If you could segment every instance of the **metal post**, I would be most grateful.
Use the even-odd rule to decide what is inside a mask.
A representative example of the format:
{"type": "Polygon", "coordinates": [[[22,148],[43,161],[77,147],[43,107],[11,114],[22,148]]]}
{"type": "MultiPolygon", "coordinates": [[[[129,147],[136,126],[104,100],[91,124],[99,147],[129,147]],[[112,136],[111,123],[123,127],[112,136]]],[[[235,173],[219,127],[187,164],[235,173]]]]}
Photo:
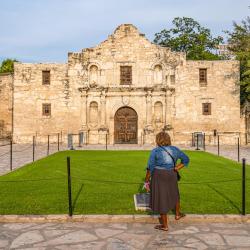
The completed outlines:
{"type": "Polygon", "coordinates": [[[13,142],[11,137],[10,142],[10,171],[12,171],[12,164],[13,154],[12,156],[13,152],[13,144],[12,146],[13,142]]]}
{"type": "Polygon", "coordinates": [[[199,150],[199,145],[198,144],[199,140],[198,142],[199,137],[198,139],[198,133],[196,134],[197,138],[197,142],[196,140],[197,145],[196,146],[196,150],[199,150]]]}
{"type": "Polygon", "coordinates": [[[244,157],[242,160],[242,215],[245,215],[245,168],[246,160],[244,157]]]}
{"type": "Polygon", "coordinates": [[[206,136],[204,132],[203,143],[203,148],[205,152],[206,148],[205,143],[206,143],[205,136],[206,136]]]}
{"type": "Polygon", "coordinates": [[[192,133],[192,147],[195,146],[194,139],[194,133],[192,133]]]}
{"type": "Polygon", "coordinates": [[[107,149],[107,143],[108,137],[107,136],[108,134],[106,132],[106,151],[107,149]]]}
{"type": "Polygon", "coordinates": [[[240,138],[238,136],[238,162],[240,162],[240,141],[239,140],[240,138]]]}
{"type": "Polygon", "coordinates": [[[60,151],[60,134],[58,133],[57,143],[58,145],[58,151],[60,151]]]}
{"type": "Polygon", "coordinates": [[[68,181],[68,198],[69,212],[69,216],[72,216],[73,212],[72,214],[72,203],[71,188],[71,180],[70,165],[70,157],[67,157],[67,165],[68,181]]]}
{"type": "Polygon", "coordinates": [[[217,142],[218,148],[218,157],[220,154],[220,147],[219,134],[217,138],[218,140],[218,144],[217,142]]]}
{"type": "Polygon", "coordinates": [[[33,136],[33,163],[35,160],[35,136],[33,136]]]}
{"type": "Polygon", "coordinates": [[[50,142],[50,135],[48,135],[48,142],[47,151],[47,155],[49,155],[49,148],[50,144],[49,146],[50,142]]]}

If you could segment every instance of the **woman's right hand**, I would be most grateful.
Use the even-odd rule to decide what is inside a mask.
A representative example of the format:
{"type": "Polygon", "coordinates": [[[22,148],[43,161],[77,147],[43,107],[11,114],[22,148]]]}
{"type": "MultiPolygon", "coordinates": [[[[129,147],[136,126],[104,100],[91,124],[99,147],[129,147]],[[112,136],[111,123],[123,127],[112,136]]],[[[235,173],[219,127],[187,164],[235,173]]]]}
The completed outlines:
{"type": "Polygon", "coordinates": [[[146,182],[144,182],[144,184],[143,188],[145,188],[147,192],[150,192],[150,182],[148,181],[146,182]]]}

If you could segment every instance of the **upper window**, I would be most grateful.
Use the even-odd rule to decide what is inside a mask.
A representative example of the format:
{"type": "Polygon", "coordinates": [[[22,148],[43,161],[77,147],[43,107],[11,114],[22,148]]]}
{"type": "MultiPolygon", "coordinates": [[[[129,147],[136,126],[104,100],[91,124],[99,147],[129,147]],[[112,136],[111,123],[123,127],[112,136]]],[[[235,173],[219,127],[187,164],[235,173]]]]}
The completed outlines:
{"type": "Polygon", "coordinates": [[[47,71],[42,71],[42,84],[45,85],[50,85],[50,71],[46,70],[47,71]]]}
{"type": "Polygon", "coordinates": [[[199,81],[201,85],[206,85],[207,83],[207,69],[199,69],[199,81]]]}
{"type": "Polygon", "coordinates": [[[128,85],[132,84],[132,66],[120,66],[120,84],[123,85],[128,85]]]}
{"type": "Polygon", "coordinates": [[[211,103],[203,103],[202,106],[202,114],[205,115],[211,115],[211,103]]]}
{"type": "Polygon", "coordinates": [[[42,115],[45,116],[51,116],[51,104],[45,103],[47,104],[42,104],[42,115]]]}
{"type": "Polygon", "coordinates": [[[171,84],[175,84],[175,75],[170,75],[170,80],[171,84]]]}

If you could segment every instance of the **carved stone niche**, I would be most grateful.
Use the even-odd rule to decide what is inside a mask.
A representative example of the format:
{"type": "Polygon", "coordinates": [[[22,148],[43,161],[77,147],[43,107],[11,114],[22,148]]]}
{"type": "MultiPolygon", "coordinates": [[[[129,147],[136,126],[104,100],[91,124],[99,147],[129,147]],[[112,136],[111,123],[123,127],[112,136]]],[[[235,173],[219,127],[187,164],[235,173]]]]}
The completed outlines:
{"type": "Polygon", "coordinates": [[[98,67],[96,65],[92,65],[91,67],[90,65],[89,72],[89,83],[90,87],[94,87],[97,86],[98,82],[98,67]]]}
{"type": "Polygon", "coordinates": [[[158,65],[155,65],[154,68],[154,83],[157,84],[161,84],[163,81],[163,72],[162,67],[159,63],[158,65]]]}
{"type": "Polygon", "coordinates": [[[160,131],[162,129],[163,125],[163,106],[162,102],[158,101],[156,103],[155,101],[154,108],[154,126],[157,131],[160,131]]]}

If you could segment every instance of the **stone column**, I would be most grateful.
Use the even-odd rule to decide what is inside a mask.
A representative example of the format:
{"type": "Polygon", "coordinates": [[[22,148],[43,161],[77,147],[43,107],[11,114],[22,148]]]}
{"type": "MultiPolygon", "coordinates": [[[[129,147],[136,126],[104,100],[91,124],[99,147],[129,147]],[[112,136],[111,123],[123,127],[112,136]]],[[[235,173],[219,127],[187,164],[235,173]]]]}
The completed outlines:
{"type": "Polygon", "coordinates": [[[173,120],[172,122],[174,110],[173,109],[174,99],[173,92],[174,94],[174,89],[167,89],[166,94],[165,105],[166,103],[165,114],[165,131],[168,132],[172,140],[173,141],[174,141],[173,120]]]}
{"type": "Polygon", "coordinates": [[[166,92],[166,104],[165,113],[166,111],[165,116],[165,123],[166,125],[170,125],[171,123],[171,115],[172,109],[171,111],[172,99],[172,94],[170,90],[168,89],[166,92]]]}
{"type": "Polygon", "coordinates": [[[146,99],[146,123],[147,127],[152,127],[152,89],[148,89],[150,90],[147,90],[146,99]]]}
{"type": "Polygon", "coordinates": [[[100,98],[100,102],[101,108],[100,106],[101,114],[100,120],[101,126],[101,128],[106,128],[106,94],[105,90],[102,90],[101,93],[100,98]]]}
{"type": "Polygon", "coordinates": [[[100,101],[100,112],[101,110],[100,119],[99,137],[99,144],[106,144],[106,142],[109,143],[108,136],[108,129],[106,125],[106,90],[104,89],[101,90],[100,101]]]}
{"type": "Polygon", "coordinates": [[[81,115],[82,130],[87,130],[87,88],[82,88],[80,89],[81,93],[81,108],[82,106],[81,115]]]}
{"type": "Polygon", "coordinates": [[[147,144],[152,144],[154,141],[154,130],[152,124],[152,88],[148,88],[144,90],[147,91],[146,96],[146,125],[144,129],[144,143],[147,144]]]}
{"type": "Polygon", "coordinates": [[[84,144],[87,144],[88,142],[88,133],[87,116],[87,104],[88,92],[87,94],[88,88],[80,88],[79,90],[81,93],[81,115],[80,113],[81,121],[81,132],[83,132],[84,136],[84,144]]]}

